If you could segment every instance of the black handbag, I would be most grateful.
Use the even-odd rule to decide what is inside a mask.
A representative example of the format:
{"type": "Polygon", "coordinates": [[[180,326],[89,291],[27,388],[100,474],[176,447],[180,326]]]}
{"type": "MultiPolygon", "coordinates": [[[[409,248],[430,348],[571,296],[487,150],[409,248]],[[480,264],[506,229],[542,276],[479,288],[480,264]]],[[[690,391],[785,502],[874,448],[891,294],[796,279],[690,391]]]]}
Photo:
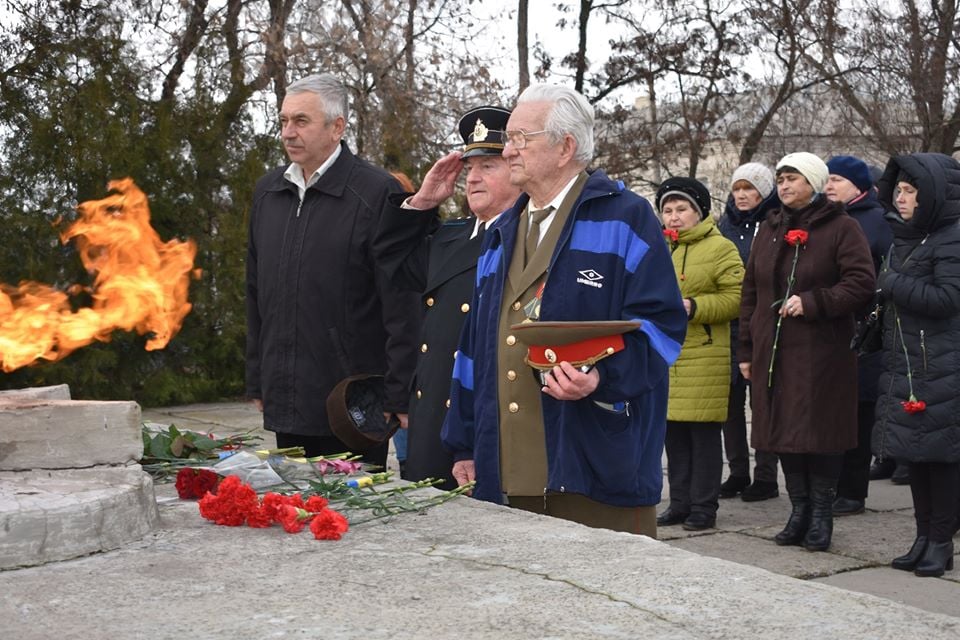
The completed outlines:
{"type": "Polygon", "coordinates": [[[863,318],[857,322],[856,330],[849,347],[860,356],[867,355],[879,351],[884,347],[882,342],[884,305],[882,299],[878,293],[871,311],[863,318]]]}

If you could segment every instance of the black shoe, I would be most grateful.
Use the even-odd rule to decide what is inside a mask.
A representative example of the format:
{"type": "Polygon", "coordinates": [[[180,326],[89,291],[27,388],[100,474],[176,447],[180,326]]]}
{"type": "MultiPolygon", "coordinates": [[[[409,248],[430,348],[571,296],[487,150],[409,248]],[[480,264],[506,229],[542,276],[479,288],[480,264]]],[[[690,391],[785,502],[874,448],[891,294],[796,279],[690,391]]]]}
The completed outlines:
{"type": "Polygon", "coordinates": [[[774,542],[779,546],[792,546],[801,544],[809,528],[811,516],[811,506],[807,478],[805,473],[785,474],[786,487],[791,503],[791,514],[784,528],[774,538],[774,542]]]}
{"type": "Polygon", "coordinates": [[[809,476],[810,486],[811,516],[810,524],[802,544],[805,549],[817,552],[829,550],[832,539],[833,525],[833,512],[832,508],[836,498],[836,479],[822,476],[809,476]]]}
{"type": "Polygon", "coordinates": [[[684,522],[690,514],[675,510],[671,507],[669,507],[657,517],[657,526],[670,526],[680,524],[684,522]]]}
{"type": "Polygon", "coordinates": [[[913,543],[910,549],[905,555],[894,558],[891,564],[892,568],[905,571],[913,571],[916,567],[924,553],[928,543],[928,538],[925,536],[918,536],[913,543]]]}
{"type": "Polygon", "coordinates": [[[732,498],[739,494],[750,485],[750,476],[738,476],[730,475],[727,480],[722,483],[720,487],[719,498],[732,498]]]}
{"type": "Polygon", "coordinates": [[[742,501],[749,502],[760,501],[775,498],[779,496],[778,484],[775,482],[770,482],[755,480],[750,486],[743,490],[741,497],[742,501]]]}
{"type": "Polygon", "coordinates": [[[894,484],[899,485],[906,485],[910,483],[910,471],[908,463],[898,462],[894,471],[889,480],[894,484]]]}
{"type": "Polygon", "coordinates": [[[843,497],[839,497],[834,501],[832,509],[834,516],[845,516],[859,514],[865,512],[865,501],[861,500],[851,499],[843,497]]]}
{"type": "Polygon", "coordinates": [[[683,521],[682,526],[683,529],[689,531],[699,531],[714,528],[716,523],[716,516],[712,516],[702,512],[693,512],[683,521]]]}
{"type": "Polygon", "coordinates": [[[896,467],[896,462],[892,458],[888,458],[881,460],[875,458],[869,470],[869,480],[875,480],[886,479],[891,477],[896,467]]]}
{"type": "Polygon", "coordinates": [[[954,548],[952,540],[945,542],[928,542],[924,553],[917,565],[914,572],[916,576],[925,577],[938,577],[943,575],[945,571],[949,571],[953,569],[954,562],[953,557],[954,548]]]}

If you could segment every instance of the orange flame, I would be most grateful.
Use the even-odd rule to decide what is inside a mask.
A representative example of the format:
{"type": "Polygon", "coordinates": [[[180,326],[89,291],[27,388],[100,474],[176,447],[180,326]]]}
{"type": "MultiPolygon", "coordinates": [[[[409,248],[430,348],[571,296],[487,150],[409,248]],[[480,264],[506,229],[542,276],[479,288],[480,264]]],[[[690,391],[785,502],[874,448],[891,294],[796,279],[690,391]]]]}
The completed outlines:
{"type": "Polygon", "coordinates": [[[193,267],[197,246],[192,240],[163,242],[151,226],[147,198],[130,178],[109,182],[108,189],[117,192],[101,200],[84,202],[78,208],[80,218],[60,235],[63,243],[75,240],[83,264],[95,277],[91,289],[73,285],[68,291],[88,290],[93,301],[91,307],[73,310],[67,293],[41,283],[23,282],[17,287],[0,284],[0,363],[6,372],[43,360],[55,361],[96,340],[107,342],[114,330],[137,331],[140,335],[151,334],[144,348],[151,350],[164,348],[178,331],[192,306],[187,300],[190,277],[199,278],[200,270],[193,267]]]}

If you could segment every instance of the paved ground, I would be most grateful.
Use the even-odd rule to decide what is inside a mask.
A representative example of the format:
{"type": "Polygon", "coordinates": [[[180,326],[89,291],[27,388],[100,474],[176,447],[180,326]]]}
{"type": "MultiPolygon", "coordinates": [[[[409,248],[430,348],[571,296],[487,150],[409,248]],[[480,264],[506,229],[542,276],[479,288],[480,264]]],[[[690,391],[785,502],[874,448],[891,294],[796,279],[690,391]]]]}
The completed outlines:
{"type": "MultiPolygon", "coordinates": [[[[941,578],[921,578],[889,568],[890,560],[908,549],[914,535],[909,487],[892,485],[888,480],[871,482],[866,514],[836,519],[832,548],[826,553],[811,553],[796,547],[778,547],[771,541],[788,517],[789,504],[784,491],[780,498],[749,504],[738,499],[722,500],[716,530],[691,534],[678,527],[660,528],[660,539],[677,548],[765,569],[774,573],[831,585],[852,591],[870,594],[899,603],[960,618],[960,567],[941,578]]],[[[262,429],[260,414],[246,403],[224,403],[148,410],[143,412],[143,419],[190,429],[212,431],[219,434],[262,429]]],[[[263,431],[265,447],[273,447],[272,434],[263,431]]]]}

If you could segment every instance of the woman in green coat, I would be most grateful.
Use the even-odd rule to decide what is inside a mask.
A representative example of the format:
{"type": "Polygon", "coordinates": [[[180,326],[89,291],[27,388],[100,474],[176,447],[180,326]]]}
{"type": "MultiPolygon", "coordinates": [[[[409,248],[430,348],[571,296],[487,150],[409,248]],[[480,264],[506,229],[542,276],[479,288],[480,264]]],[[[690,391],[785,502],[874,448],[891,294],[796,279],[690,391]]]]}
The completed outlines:
{"type": "Polygon", "coordinates": [[[715,526],[723,464],[721,425],[727,416],[730,379],[730,321],[738,316],[744,267],[736,246],[719,232],[710,216],[710,196],[705,186],[694,179],[678,177],[666,180],[657,191],[656,202],[664,227],[664,234],[671,246],[674,267],[688,317],[688,329],[680,356],[671,369],[666,444],[670,505],[658,518],[658,526],[681,524],[685,530],[704,530],[715,526]]]}

